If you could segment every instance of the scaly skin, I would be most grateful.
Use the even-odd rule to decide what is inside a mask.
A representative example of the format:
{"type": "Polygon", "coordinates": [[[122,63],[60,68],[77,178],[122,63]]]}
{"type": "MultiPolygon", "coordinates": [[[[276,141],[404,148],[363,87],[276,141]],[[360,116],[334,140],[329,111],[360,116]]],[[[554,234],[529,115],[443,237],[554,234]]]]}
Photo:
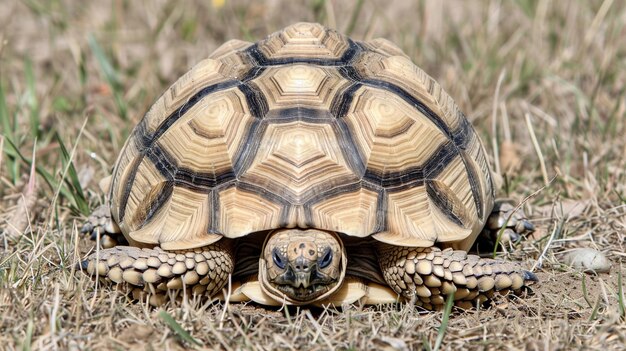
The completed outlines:
{"type": "Polygon", "coordinates": [[[92,240],[96,241],[100,234],[100,238],[99,242],[101,246],[106,249],[114,247],[118,245],[128,245],[128,243],[117,224],[112,220],[110,208],[108,204],[104,204],[95,209],[89,216],[87,220],[84,224],[81,230],[82,233],[89,233],[92,240]]]}
{"type": "MultiPolygon", "coordinates": [[[[519,292],[528,282],[537,280],[534,274],[525,271],[516,263],[486,259],[473,255],[468,255],[465,251],[441,250],[435,247],[421,248],[402,247],[378,243],[377,248],[380,268],[389,286],[406,300],[428,309],[438,309],[442,307],[448,294],[454,293],[456,306],[468,308],[491,299],[495,293],[519,292]]],[[[168,300],[167,291],[181,291],[186,288],[192,294],[213,296],[222,290],[234,268],[233,240],[225,238],[209,246],[190,250],[174,251],[165,251],[158,247],[150,249],[125,246],[117,246],[100,250],[98,260],[95,252],[82,262],[82,268],[91,276],[100,278],[102,282],[126,285],[132,293],[134,298],[145,300],[147,295],[151,305],[161,305],[168,300]]],[[[98,230],[103,239],[117,238],[123,240],[118,228],[113,224],[107,207],[103,206],[94,212],[82,230],[93,234],[98,230]]],[[[105,247],[113,240],[102,240],[101,244],[105,247]]],[[[276,296],[277,301],[285,298],[276,296]]],[[[268,279],[264,274],[261,280],[268,279]]],[[[339,258],[343,254],[337,252],[339,258]]],[[[273,267],[265,267],[271,271],[273,267]]]]}
{"type": "Polygon", "coordinates": [[[176,251],[165,251],[158,247],[152,249],[123,246],[104,249],[90,255],[81,265],[91,277],[98,277],[106,283],[127,284],[136,299],[142,299],[147,292],[150,296],[149,303],[153,305],[160,305],[166,301],[166,291],[171,290],[180,290],[188,288],[192,294],[212,296],[221,291],[228,281],[228,277],[234,270],[234,256],[232,240],[223,239],[211,245],[195,249],[176,251]]]}
{"type": "Polygon", "coordinates": [[[430,310],[440,308],[445,304],[446,296],[450,294],[454,294],[455,305],[465,308],[470,308],[476,304],[489,300],[495,292],[505,293],[509,291],[518,292],[528,282],[538,280],[533,273],[524,270],[516,263],[481,258],[475,255],[470,255],[463,251],[449,249],[441,250],[435,247],[417,248],[401,247],[380,243],[377,249],[381,269],[386,280],[390,287],[408,301],[413,301],[418,305],[430,310]]]}

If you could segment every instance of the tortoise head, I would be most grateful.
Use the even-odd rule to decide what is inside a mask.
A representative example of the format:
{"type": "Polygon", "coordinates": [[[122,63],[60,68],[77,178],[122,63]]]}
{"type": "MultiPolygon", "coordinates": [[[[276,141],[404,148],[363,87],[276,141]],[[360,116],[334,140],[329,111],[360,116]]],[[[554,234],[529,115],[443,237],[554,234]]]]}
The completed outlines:
{"type": "Polygon", "coordinates": [[[260,260],[259,271],[259,279],[263,291],[274,299],[289,304],[305,304],[321,300],[330,295],[340,287],[345,275],[347,264],[347,258],[342,242],[336,233],[314,229],[280,229],[269,234],[265,242],[260,260]]]}

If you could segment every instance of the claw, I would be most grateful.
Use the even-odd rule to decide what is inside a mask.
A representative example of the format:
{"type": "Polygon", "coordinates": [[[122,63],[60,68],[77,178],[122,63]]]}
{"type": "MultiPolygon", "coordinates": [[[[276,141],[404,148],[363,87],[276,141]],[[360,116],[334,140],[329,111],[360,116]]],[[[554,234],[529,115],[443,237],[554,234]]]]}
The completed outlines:
{"type": "Polygon", "coordinates": [[[508,233],[509,237],[509,241],[513,243],[518,243],[521,241],[522,237],[518,232],[507,228],[506,232],[508,233]]]}
{"type": "Polygon", "coordinates": [[[524,226],[525,230],[531,232],[535,231],[535,227],[531,222],[527,221],[523,221],[524,226]]]}
{"type": "Polygon", "coordinates": [[[88,260],[85,260],[81,261],[76,264],[76,268],[77,270],[81,270],[86,271],[88,267],[89,262],[88,260]]]}
{"type": "Polygon", "coordinates": [[[119,227],[111,217],[111,211],[108,205],[102,205],[94,210],[81,228],[81,233],[90,234],[90,240],[97,241],[99,232],[100,236],[100,245],[104,248],[109,248],[121,243],[122,244],[127,243],[123,236],[119,227]]]}
{"type": "Polygon", "coordinates": [[[526,235],[535,231],[535,226],[529,221],[521,208],[516,210],[514,206],[505,200],[496,200],[494,207],[485,224],[485,228],[481,234],[483,238],[482,243],[475,246],[481,250],[491,251],[500,231],[504,226],[506,221],[506,227],[500,241],[502,243],[510,242],[515,243],[519,242],[526,235]]]}
{"type": "Polygon", "coordinates": [[[83,234],[89,233],[93,231],[94,227],[93,223],[87,222],[82,227],[80,231],[83,234]]]}
{"type": "Polygon", "coordinates": [[[533,273],[529,271],[523,271],[524,275],[524,281],[528,281],[537,282],[539,281],[538,277],[533,273]]]}

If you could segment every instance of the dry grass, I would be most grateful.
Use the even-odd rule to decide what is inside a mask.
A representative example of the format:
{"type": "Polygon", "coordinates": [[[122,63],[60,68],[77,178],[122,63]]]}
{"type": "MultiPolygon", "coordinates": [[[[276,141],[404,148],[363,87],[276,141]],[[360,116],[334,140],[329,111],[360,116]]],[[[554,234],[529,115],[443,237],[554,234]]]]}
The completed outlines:
{"type": "MultiPolygon", "coordinates": [[[[76,231],[87,211],[102,202],[96,180],[107,174],[133,124],[168,85],[227,38],[256,40],[297,20],[319,21],[359,38],[385,37],[399,44],[421,67],[438,79],[475,124],[503,180],[502,195],[521,199],[548,183],[547,187],[524,206],[540,226],[538,232],[506,256],[510,259],[524,260],[529,268],[535,265],[541,279],[534,296],[484,311],[454,312],[445,330],[442,349],[623,349],[626,339],[623,286],[619,288],[618,275],[625,274],[626,194],[626,4],[620,1],[512,1],[454,2],[424,1],[411,4],[397,0],[350,2],[315,0],[299,5],[291,1],[243,2],[227,0],[221,8],[220,2],[58,1],[4,1],[0,9],[0,146],[0,226],[20,237],[0,236],[0,349],[176,349],[198,347],[166,324],[159,311],[128,300],[107,288],[94,291],[94,284],[72,268],[91,244],[76,231]],[[574,247],[593,247],[605,252],[613,263],[611,274],[583,275],[558,263],[562,252],[574,247]],[[36,160],[36,183],[28,183],[31,159],[36,160]],[[11,223],[11,215],[23,210],[19,221],[11,223]]],[[[167,313],[204,348],[229,349],[422,349],[435,345],[443,313],[425,313],[409,306],[362,307],[350,306],[342,311],[295,309],[268,310],[252,305],[203,304],[192,301],[167,306],[167,313]]]]}

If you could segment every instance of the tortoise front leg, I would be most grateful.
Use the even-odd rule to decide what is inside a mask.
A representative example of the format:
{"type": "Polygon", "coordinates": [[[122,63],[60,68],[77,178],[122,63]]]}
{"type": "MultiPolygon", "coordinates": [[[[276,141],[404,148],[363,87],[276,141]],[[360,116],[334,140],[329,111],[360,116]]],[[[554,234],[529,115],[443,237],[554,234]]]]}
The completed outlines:
{"type": "Polygon", "coordinates": [[[94,253],[81,263],[82,268],[93,277],[98,277],[106,283],[126,285],[136,299],[140,299],[147,293],[151,294],[149,303],[153,305],[159,305],[165,302],[168,290],[190,289],[193,294],[212,296],[221,291],[228,281],[228,276],[233,272],[234,266],[233,242],[228,239],[222,239],[216,243],[200,248],[176,251],[165,251],[158,247],[152,249],[123,246],[117,246],[94,253]]]}
{"type": "Polygon", "coordinates": [[[454,294],[455,305],[465,308],[470,308],[477,302],[481,303],[490,299],[495,292],[505,293],[511,291],[519,293],[522,287],[528,282],[538,280],[533,273],[524,270],[517,263],[486,259],[473,255],[469,255],[464,251],[448,249],[442,250],[436,247],[418,248],[400,247],[379,243],[377,250],[380,266],[386,281],[392,289],[409,301],[414,301],[418,305],[428,309],[438,309],[444,305],[447,295],[454,294]]]}

